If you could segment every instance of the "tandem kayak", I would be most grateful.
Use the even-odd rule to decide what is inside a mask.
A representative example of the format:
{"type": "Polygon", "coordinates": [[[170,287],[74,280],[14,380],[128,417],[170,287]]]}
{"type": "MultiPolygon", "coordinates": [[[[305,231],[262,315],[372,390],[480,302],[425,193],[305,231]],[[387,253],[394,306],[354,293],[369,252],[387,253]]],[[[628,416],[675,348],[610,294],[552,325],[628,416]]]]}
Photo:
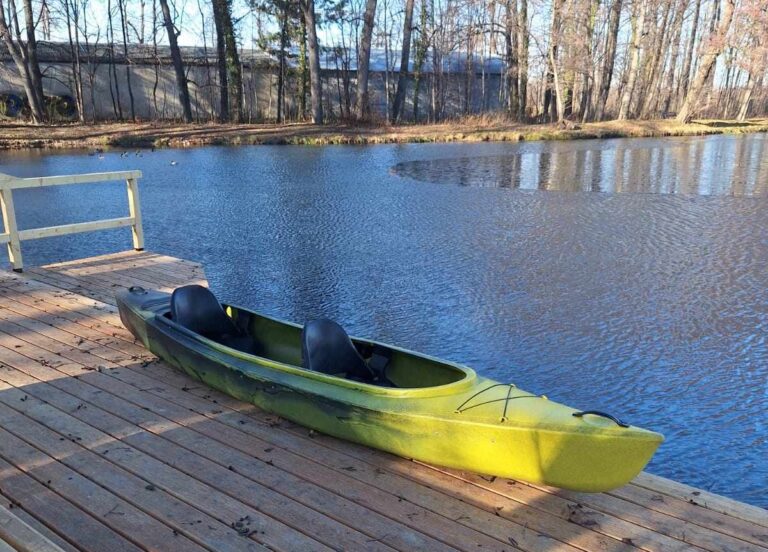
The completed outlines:
{"type": "Polygon", "coordinates": [[[663,440],[663,435],[627,424],[603,412],[577,410],[509,385],[483,377],[468,367],[366,339],[350,338],[336,322],[323,319],[300,325],[271,318],[237,306],[221,304],[206,287],[185,285],[171,294],[134,287],[116,296],[122,322],[153,354],[216,389],[319,432],[431,464],[586,492],[603,492],[627,483],[643,469],[663,440]]]}

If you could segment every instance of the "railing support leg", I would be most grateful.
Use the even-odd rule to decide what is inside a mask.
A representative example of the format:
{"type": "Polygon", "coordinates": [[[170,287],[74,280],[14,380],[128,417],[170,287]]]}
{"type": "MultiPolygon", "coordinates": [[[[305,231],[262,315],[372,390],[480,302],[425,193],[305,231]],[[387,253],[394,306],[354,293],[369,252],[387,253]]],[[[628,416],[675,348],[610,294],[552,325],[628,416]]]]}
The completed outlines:
{"type": "Polygon", "coordinates": [[[129,208],[129,212],[134,221],[131,227],[132,229],[133,246],[136,251],[140,251],[144,250],[144,240],[140,204],[138,188],[138,180],[135,178],[129,178],[127,181],[127,189],[129,208]]]}
{"type": "Polygon", "coordinates": [[[23,268],[23,262],[13,200],[12,190],[7,188],[0,188],[0,207],[2,212],[3,221],[6,233],[10,236],[7,245],[8,257],[14,272],[22,272],[23,268]]]}

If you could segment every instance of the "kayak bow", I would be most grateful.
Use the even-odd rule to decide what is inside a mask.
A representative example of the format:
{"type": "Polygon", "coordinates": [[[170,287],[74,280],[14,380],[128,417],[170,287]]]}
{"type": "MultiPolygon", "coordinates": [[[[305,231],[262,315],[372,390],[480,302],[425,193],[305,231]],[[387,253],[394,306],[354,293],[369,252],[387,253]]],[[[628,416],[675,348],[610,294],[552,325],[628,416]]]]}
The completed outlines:
{"type": "Polygon", "coordinates": [[[232,396],[319,432],[432,464],[581,491],[602,492],[626,484],[644,468],[664,438],[660,434],[632,426],[601,412],[576,410],[522,390],[511,384],[503,384],[480,376],[468,367],[376,342],[353,338],[354,347],[364,355],[385,352],[384,379],[388,384],[376,384],[342,376],[348,369],[340,365],[334,374],[302,368],[302,327],[230,305],[222,305],[228,319],[243,335],[237,340],[213,339],[200,330],[198,334],[171,317],[171,295],[135,287],[116,296],[122,322],[153,354],[210,386],[232,396]],[[251,345],[241,346],[244,337],[251,345]]]}

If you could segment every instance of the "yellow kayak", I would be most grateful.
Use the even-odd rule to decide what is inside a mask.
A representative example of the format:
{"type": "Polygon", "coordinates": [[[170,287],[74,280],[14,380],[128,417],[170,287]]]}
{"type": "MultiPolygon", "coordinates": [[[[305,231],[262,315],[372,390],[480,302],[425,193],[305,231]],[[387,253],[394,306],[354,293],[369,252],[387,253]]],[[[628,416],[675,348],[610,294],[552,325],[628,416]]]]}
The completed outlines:
{"type": "Polygon", "coordinates": [[[341,327],[329,320],[316,320],[302,326],[268,317],[240,307],[220,304],[205,287],[186,286],[168,294],[135,287],[118,295],[117,300],[122,323],[154,354],[210,386],[319,432],[432,464],[588,492],[606,491],[627,483],[644,468],[664,438],[660,434],[625,424],[604,412],[581,412],[510,385],[484,378],[468,367],[373,341],[348,337],[341,327]]]}

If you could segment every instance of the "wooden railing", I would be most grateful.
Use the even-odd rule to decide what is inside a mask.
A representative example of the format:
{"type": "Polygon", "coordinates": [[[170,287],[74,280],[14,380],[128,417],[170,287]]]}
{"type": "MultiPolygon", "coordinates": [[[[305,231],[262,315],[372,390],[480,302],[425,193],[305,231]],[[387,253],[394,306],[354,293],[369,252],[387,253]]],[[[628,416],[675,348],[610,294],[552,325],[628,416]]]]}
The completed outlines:
{"type": "Polygon", "coordinates": [[[0,244],[7,244],[9,261],[14,271],[21,272],[23,268],[21,241],[56,236],[130,226],[132,230],[133,246],[136,250],[144,250],[144,241],[139,199],[138,180],[142,175],[141,171],[111,172],[32,178],[19,178],[0,173],[0,204],[5,232],[0,234],[0,244]],[[18,230],[12,192],[18,189],[77,184],[109,182],[125,180],[127,184],[127,192],[129,211],[129,216],[125,217],[31,229],[18,230]]]}

